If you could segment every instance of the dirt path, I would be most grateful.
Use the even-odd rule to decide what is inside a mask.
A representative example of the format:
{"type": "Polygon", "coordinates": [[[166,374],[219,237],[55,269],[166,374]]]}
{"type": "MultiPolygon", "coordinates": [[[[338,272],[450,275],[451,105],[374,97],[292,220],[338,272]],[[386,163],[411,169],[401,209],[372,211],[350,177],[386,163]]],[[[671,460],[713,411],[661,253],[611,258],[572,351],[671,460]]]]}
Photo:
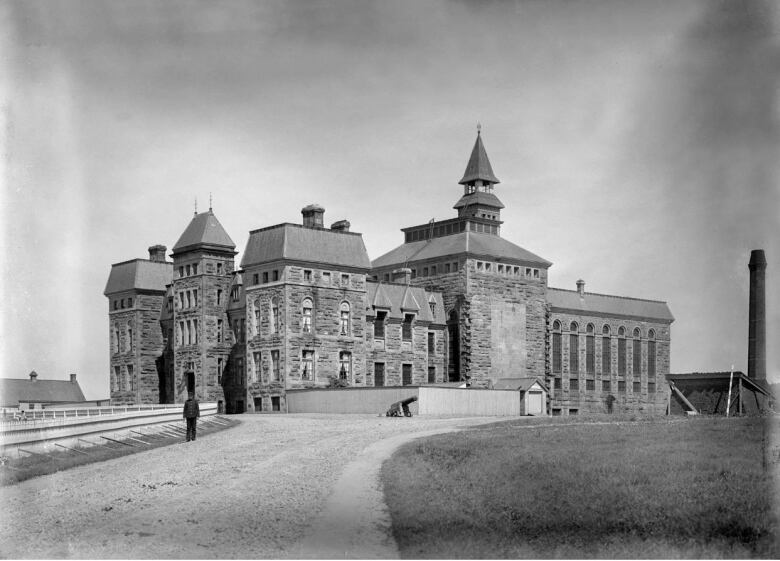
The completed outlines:
{"type": "Polygon", "coordinates": [[[429,418],[395,419],[354,415],[332,416],[306,415],[244,415],[239,427],[185,443],[45,476],[0,489],[4,511],[0,515],[0,556],[7,558],[207,558],[390,557],[398,555],[388,533],[389,521],[378,482],[379,465],[400,443],[418,436],[489,422],[496,419],[441,419],[429,418]]]}

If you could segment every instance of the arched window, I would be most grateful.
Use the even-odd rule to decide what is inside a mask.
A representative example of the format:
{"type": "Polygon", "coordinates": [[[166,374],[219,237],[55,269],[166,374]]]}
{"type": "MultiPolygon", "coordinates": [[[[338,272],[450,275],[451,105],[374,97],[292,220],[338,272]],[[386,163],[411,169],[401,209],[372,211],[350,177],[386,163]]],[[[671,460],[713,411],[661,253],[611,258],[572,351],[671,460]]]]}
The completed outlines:
{"type": "Polygon", "coordinates": [[[635,378],[639,378],[641,374],[641,362],[642,364],[641,355],[641,332],[638,327],[633,330],[632,360],[632,365],[633,375],[635,378]]]}
{"type": "Polygon", "coordinates": [[[650,329],[648,333],[647,352],[647,362],[648,378],[655,378],[656,374],[656,334],[654,330],[650,329]]]}
{"type": "Polygon", "coordinates": [[[586,338],[586,374],[593,376],[595,373],[595,328],[593,324],[588,324],[586,330],[587,333],[586,338]]]}
{"type": "Polygon", "coordinates": [[[314,350],[302,350],[302,369],[301,380],[314,380],[314,350]]]}
{"type": "Polygon", "coordinates": [[[272,298],[270,303],[269,318],[269,328],[271,333],[278,333],[279,329],[279,311],[278,300],[275,296],[274,298],[272,298]]]}
{"type": "Polygon", "coordinates": [[[307,333],[313,332],[313,301],[309,298],[305,298],[302,303],[302,332],[307,333]]]}
{"type": "Polygon", "coordinates": [[[553,322],[552,345],[552,369],[554,374],[560,374],[562,371],[562,343],[561,324],[557,320],[553,322]]]}
{"type": "Polygon", "coordinates": [[[350,306],[348,302],[342,302],[340,306],[340,335],[348,335],[350,332],[350,306]]]}
{"type": "Polygon", "coordinates": [[[626,358],[626,350],[625,329],[622,325],[618,330],[618,376],[625,376],[627,368],[626,358]]]}
{"type": "Polygon", "coordinates": [[[602,329],[602,349],[601,364],[602,368],[601,371],[603,377],[607,378],[611,376],[612,367],[611,362],[611,331],[609,325],[605,324],[602,329]]]}
{"type": "Polygon", "coordinates": [[[572,322],[570,326],[569,360],[569,369],[570,375],[576,375],[579,371],[579,344],[578,326],[576,322],[572,322]]]}
{"type": "Polygon", "coordinates": [[[125,346],[126,351],[133,351],[133,335],[132,322],[127,322],[127,328],[126,332],[127,334],[127,338],[125,346]]]}

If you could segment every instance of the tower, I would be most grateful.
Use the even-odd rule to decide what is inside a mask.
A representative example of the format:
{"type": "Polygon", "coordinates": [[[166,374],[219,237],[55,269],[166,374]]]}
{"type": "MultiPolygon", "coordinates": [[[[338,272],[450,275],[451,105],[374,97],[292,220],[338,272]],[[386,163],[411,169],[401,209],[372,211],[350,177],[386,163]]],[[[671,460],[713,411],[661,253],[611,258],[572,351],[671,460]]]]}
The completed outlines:
{"type": "Polygon", "coordinates": [[[225,401],[221,382],[221,373],[228,359],[233,341],[227,328],[227,305],[234,266],[235,245],[211,209],[206,212],[195,215],[172,249],[173,267],[173,281],[171,290],[174,339],[173,344],[173,388],[166,388],[166,394],[173,396],[175,402],[184,402],[189,392],[194,392],[198,399],[210,401],[225,401]]]}
{"type": "Polygon", "coordinates": [[[453,208],[457,209],[459,218],[469,217],[483,223],[497,234],[499,233],[500,217],[500,210],[505,207],[493,192],[494,186],[500,182],[494,174],[481,138],[481,130],[478,129],[478,134],[463,177],[458,183],[464,187],[463,195],[453,208]]]}
{"type": "Polygon", "coordinates": [[[766,380],[766,328],[765,305],[765,272],[767,263],[763,249],[751,250],[750,260],[748,265],[750,273],[749,292],[749,314],[748,359],[747,376],[753,379],[766,380]]]}

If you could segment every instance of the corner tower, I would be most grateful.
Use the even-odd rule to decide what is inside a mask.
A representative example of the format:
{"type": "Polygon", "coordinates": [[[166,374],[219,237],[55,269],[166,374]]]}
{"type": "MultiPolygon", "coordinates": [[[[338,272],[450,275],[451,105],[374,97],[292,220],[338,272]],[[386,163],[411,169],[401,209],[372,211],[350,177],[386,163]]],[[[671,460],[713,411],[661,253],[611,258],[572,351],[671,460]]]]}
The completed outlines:
{"type": "Polygon", "coordinates": [[[172,388],[167,388],[165,393],[174,397],[175,402],[184,402],[189,391],[194,391],[198,399],[223,402],[222,373],[229,357],[233,341],[227,335],[227,306],[236,252],[234,243],[222,226],[210,207],[207,212],[196,214],[172,249],[173,267],[173,284],[171,292],[173,313],[173,350],[174,362],[172,388]]]}

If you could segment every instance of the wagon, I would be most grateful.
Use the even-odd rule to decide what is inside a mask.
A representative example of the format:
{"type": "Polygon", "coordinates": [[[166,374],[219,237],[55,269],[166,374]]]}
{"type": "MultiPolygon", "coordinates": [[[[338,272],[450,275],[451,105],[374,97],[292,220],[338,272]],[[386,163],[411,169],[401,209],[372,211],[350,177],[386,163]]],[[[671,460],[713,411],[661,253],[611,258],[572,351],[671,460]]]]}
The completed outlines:
{"type": "Polygon", "coordinates": [[[392,417],[398,417],[402,416],[411,417],[412,415],[409,409],[409,405],[417,400],[417,396],[413,396],[398,402],[393,403],[387,411],[385,416],[392,417]]]}

